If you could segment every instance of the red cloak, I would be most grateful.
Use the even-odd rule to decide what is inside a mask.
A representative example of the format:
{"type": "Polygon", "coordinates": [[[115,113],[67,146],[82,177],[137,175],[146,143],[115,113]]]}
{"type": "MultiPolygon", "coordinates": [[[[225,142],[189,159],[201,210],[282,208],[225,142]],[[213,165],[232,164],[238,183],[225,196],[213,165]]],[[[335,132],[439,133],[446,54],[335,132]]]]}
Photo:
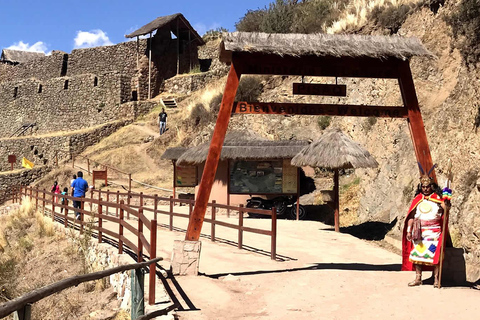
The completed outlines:
{"type": "MultiPolygon", "coordinates": [[[[407,232],[408,220],[414,216],[417,205],[426,198],[429,198],[432,202],[442,203],[445,201],[438,194],[434,193],[426,197],[422,194],[418,194],[413,200],[410,206],[404,225],[402,236],[402,271],[411,271],[415,270],[413,263],[409,261],[410,252],[412,251],[413,247],[412,241],[407,241],[406,236],[407,232]]],[[[451,245],[451,240],[450,235],[448,229],[448,216],[445,227],[446,225],[446,230],[445,234],[442,229],[441,234],[439,238],[439,243],[435,252],[433,264],[438,264],[440,259],[440,254],[443,241],[443,237],[446,233],[446,242],[447,246],[451,245]]],[[[422,266],[423,270],[433,270],[433,267],[429,266],[422,266]]],[[[443,219],[447,216],[444,213],[441,218],[441,225],[443,229],[443,219]]]]}

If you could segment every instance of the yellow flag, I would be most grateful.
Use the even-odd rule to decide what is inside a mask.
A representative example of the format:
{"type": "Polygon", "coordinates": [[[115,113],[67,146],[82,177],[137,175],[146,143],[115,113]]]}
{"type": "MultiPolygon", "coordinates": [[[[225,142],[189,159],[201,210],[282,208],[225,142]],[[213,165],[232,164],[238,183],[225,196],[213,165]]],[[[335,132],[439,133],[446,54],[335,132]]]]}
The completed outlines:
{"type": "Polygon", "coordinates": [[[32,169],[34,166],[35,165],[24,157],[22,159],[22,167],[29,169],[32,169]]]}

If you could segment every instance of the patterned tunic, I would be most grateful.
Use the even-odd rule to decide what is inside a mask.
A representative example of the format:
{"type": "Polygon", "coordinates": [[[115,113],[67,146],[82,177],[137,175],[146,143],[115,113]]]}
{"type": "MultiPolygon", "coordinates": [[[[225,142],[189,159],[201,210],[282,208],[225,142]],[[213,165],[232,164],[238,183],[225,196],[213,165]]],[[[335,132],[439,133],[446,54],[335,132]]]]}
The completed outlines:
{"type": "Polygon", "coordinates": [[[414,242],[413,248],[408,259],[414,264],[433,265],[434,263],[434,257],[437,250],[441,233],[441,219],[443,212],[443,210],[438,201],[433,201],[427,196],[416,206],[414,219],[421,219],[421,230],[422,236],[420,240],[414,242]]]}

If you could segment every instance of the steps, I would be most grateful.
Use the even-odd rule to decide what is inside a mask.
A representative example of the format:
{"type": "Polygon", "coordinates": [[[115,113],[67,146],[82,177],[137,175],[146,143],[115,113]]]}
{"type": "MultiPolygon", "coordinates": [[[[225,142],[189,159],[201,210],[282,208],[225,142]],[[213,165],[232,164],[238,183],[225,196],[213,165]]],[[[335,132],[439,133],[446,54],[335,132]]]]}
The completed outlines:
{"type": "Polygon", "coordinates": [[[168,108],[177,108],[177,104],[175,100],[176,99],[162,99],[162,101],[165,107],[168,108]]]}

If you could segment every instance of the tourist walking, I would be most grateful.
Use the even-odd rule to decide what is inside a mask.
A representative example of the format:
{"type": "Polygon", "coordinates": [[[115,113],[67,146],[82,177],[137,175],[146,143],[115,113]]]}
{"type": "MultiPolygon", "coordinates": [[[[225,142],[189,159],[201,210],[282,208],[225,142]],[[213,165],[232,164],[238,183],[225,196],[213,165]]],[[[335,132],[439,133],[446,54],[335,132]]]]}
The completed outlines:
{"type": "MultiPolygon", "coordinates": [[[[73,195],[75,198],[79,198],[73,200],[73,207],[77,209],[81,209],[83,200],[80,198],[84,198],[87,190],[88,190],[89,186],[86,180],[83,179],[83,172],[79,171],[78,170],[77,177],[72,183],[71,186],[74,190],[73,195]]],[[[76,211],[76,220],[80,220],[81,217],[80,212],[76,211]]]]}
{"type": "Polygon", "coordinates": [[[162,112],[158,114],[160,115],[158,116],[159,126],[159,132],[161,136],[166,130],[167,118],[167,113],[165,112],[165,108],[162,108],[162,112]]]}
{"type": "MultiPolygon", "coordinates": [[[[68,207],[68,199],[67,199],[64,197],[61,198],[61,203],[62,207],[61,208],[60,213],[63,213],[63,208],[64,210],[63,206],[67,205],[68,207]]],[[[68,195],[68,187],[64,187],[63,192],[62,191],[61,195],[64,196],[68,195]]]]}
{"type": "MultiPolygon", "coordinates": [[[[73,183],[73,182],[77,177],[75,173],[73,176],[73,179],[71,179],[70,184],[71,187],[73,183]]],[[[74,190],[73,186],[71,189],[71,196],[73,196],[74,190]]]]}
{"type": "Polygon", "coordinates": [[[434,287],[439,287],[439,265],[443,234],[447,234],[442,228],[444,214],[451,203],[445,200],[442,195],[442,191],[429,175],[433,171],[433,167],[428,174],[423,174],[420,179],[420,183],[417,189],[416,195],[411,204],[406,218],[403,232],[402,251],[402,270],[415,270],[416,274],[415,280],[409,283],[408,286],[418,286],[422,284],[422,269],[427,270],[432,270],[434,279],[434,287]]]}
{"type": "Polygon", "coordinates": [[[51,188],[50,192],[54,194],[56,194],[52,196],[53,201],[56,203],[58,202],[58,196],[55,196],[61,193],[60,190],[60,188],[57,181],[54,181],[54,183],[52,187],[51,188]]]}

